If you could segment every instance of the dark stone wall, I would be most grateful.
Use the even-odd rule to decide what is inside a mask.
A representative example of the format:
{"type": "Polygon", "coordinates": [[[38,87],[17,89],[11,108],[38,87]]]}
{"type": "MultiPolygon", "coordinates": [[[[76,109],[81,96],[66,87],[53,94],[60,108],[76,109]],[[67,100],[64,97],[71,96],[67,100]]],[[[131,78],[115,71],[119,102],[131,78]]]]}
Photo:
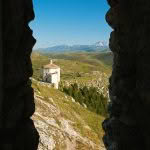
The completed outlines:
{"type": "Polygon", "coordinates": [[[150,52],[149,48],[150,36],[150,1],[146,0],[108,0],[108,3],[111,7],[106,15],[106,20],[113,30],[110,36],[110,43],[109,45],[114,55],[114,59],[112,75],[110,78],[110,84],[109,89],[110,97],[111,101],[108,108],[109,114],[109,118],[103,122],[103,127],[105,131],[105,135],[103,139],[107,150],[150,150],[150,118],[149,120],[150,112],[150,72],[150,52]]]}
{"type": "Polygon", "coordinates": [[[32,76],[32,66],[30,58],[31,52],[34,45],[36,41],[32,35],[32,31],[28,25],[30,21],[34,19],[34,14],[33,9],[32,0],[3,0],[2,11],[2,48],[0,48],[3,55],[3,90],[4,88],[3,95],[3,102],[1,99],[0,108],[0,113],[2,107],[2,124],[0,136],[1,144],[1,150],[36,150],[38,145],[39,135],[35,128],[31,117],[35,110],[34,97],[33,88],[32,90],[31,85],[28,78],[32,76]]]}
{"type": "Polygon", "coordinates": [[[3,95],[2,80],[3,82],[3,62],[2,47],[2,1],[0,1],[0,128],[2,128],[2,109],[3,95]]]}
{"type": "MultiPolygon", "coordinates": [[[[110,49],[113,51],[114,57],[113,71],[110,80],[109,92],[111,101],[109,105],[109,118],[104,121],[103,126],[105,132],[104,141],[105,145],[108,150],[150,150],[150,118],[149,120],[150,112],[150,82],[149,78],[150,74],[150,54],[149,47],[150,37],[149,39],[150,31],[150,0],[108,0],[108,3],[111,7],[106,16],[107,23],[113,28],[110,38],[110,49]]],[[[32,77],[32,66],[30,58],[31,53],[35,40],[32,36],[32,31],[27,24],[34,19],[32,0],[1,0],[0,4],[0,71],[1,76],[0,81],[0,150],[37,150],[39,136],[35,128],[31,117],[35,110],[33,91],[29,82],[29,77],[32,77]]]]}

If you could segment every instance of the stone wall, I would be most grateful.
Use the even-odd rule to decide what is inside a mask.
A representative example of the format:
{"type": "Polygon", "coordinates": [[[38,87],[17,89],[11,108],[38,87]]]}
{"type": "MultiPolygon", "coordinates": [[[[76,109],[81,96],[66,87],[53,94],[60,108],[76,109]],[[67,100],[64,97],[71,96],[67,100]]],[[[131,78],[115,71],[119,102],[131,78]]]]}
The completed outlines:
{"type": "MultiPolygon", "coordinates": [[[[114,54],[114,60],[112,76],[111,75],[109,89],[111,101],[109,108],[110,117],[104,121],[103,126],[106,133],[104,137],[104,141],[105,145],[108,150],[150,150],[150,123],[149,119],[150,111],[149,109],[150,105],[149,95],[150,87],[150,82],[149,78],[150,74],[149,44],[150,24],[149,26],[150,14],[149,16],[150,8],[150,4],[149,0],[108,0],[108,2],[111,7],[106,16],[107,23],[113,28],[110,38],[110,48],[114,54]]],[[[35,110],[33,94],[33,90],[30,83],[28,82],[30,77],[32,76],[32,67],[30,57],[32,48],[35,43],[35,39],[32,36],[32,32],[28,25],[29,22],[34,19],[34,15],[32,3],[32,0],[4,0],[0,2],[0,21],[0,29],[3,29],[0,33],[0,72],[1,76],[0,83],[0,126],[1,130],[0,139],[1,141],[0,150],[36,150],[37,148],[39,136],[34,126],[33,122],[30,118],[35,110]],[[1,23],[1,17],[3,23],[1,23]]]]}
{"type": "Polygon", "coordinates": [[[32,36],[32,31],[28,25],[30,21],[34,19],[34,14],[33,9],[32,0],[3,0],[2,11],[3,16],[2,17],[3,21],[2,28],[3,33],[2,37],[3,47],[0,49],[3,54],[3,87],[4,91],[3,102],[1,98],[0,109],[0,113],[2,107],[2,115],[1,138],[1,150],[36,150],[38,145],[39,135],[35,128],[32,120],[30,119],[35,110],[34,97],[33,89],[31,87],[31,83],[28,82],[30,77],[32,76],[32,66],[30,58],[31,52],[34,45],[36,41],[32,36]]]}
{"type": "Polygon", "coordinates": [[[112,75],[110,79],[110,83],[109,90],[111,101],[108,108],[109,112],[109,118],[104,121],[103,126],[105,131],[105,135],[103,139],[107,150],[150,150],[150,118],[149,120],[150,112],[150,78],[150,57],[149,45],[150,39],[149,37],[150,33],[150,1],[146,0],[108,0],[108,3],[111,7],[106,15],[106,20],[113,30],[110,36],[110,43],[109,45],[114,55],[114,59],[112,75]]]}
{"type": "Polygon", "coordinates": [[[0,128],[2,128],[2,109],[3,95],[2,83],[3,79],[3,63],[2,48],[2,1],[0,1],[0,128]]]}

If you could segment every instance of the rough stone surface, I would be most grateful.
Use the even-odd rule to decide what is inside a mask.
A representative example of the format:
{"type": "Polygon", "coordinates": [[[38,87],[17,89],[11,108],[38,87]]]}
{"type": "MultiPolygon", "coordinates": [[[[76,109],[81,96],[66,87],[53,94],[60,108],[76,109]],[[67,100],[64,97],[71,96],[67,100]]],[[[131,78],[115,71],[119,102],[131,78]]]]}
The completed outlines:
{"type": "MultiPolygon", "coordinates": [[[[150,19],[150,0],[108,0],[108,2],[111,7],[106,16],[106,19],[109,25],[114,29],[110,38],[110,48],[114,54],[114,60],[112,76],[111,75],[109,88],[111,103],[110,101],[109,109],[110,115],[108,119],[104,121],[103,126],[106,133],[104,137],[104,141],[105,145],[108,150],[150,150],[150,123],[149,119],[150,112],[149,108],[150,104],[149,96],[150,82],[149,78],[150,66],[150,61],[149,57],[150,53],[149,49],[150,19]]],[[[36,40],[32,36],[32,32],[27,24],[34,18],[34,15],[32,5],[32,0],[14,0],[16,1],[3,0],[3,9],[2,16],[3,20],[2,29],[2,45],[1,49],[3,49],[3,76],[4,74],[3,82],[4,96],[0,103],[0,112],[4,119],[0,118],[1,136],[0,134],[1,140],[0,150],[36,150],[38,143],[38,134],[31,119],[30,118],[35,110],[34,105],[33,91],[30,84],[28,84],[29,77],[32,77],[32,67],[30,58],[31,50],[36,40]]]]}
{"type": "Polygon", "coordinates": [[[32,31],[27,24],[34,19],[34,14],[33,9],[32,0],[17,0],[13,1],[5,0],[3,3],[3,24],[2,28],[3,34],[3,67],[4,67],[3,72],[4,76],[3,81],[4,95],[4,99],[2,105],[2,115],[3,117],[2,122],[2,126],[1,139],[3,144],[0,150],[36,150],[38,146],[39,137],[38,133],[35,128],[33,122],[30,118],[35,111],[34,96],[33,89],[31,88],[31,84],[28,83],[29,79],[32,75],[32,66],[30,56],[34,43],[35,45],[35,40],[32,36],[32,31]]]}
{"type": "MultiPolygon", "coordinates": [[[[98,134],[91,128],[90,123],[85,120],[84,118],[85,116],[80,112],[85,111],[85,110],[81,105],[74,102],[72,104],[72,98],[59,91],[52,88],[46,83],[41,82],[37,81],[32,78],[32,81],[35,93],[34,95],[35,99],[36,106],[36,110],[33,116],[32,117],[34,121],[35,126],[37,129],[40,135],[38,150],[105,150],[104,146],[101,141],[98,140],[98,134]],[[45,92],[44,91],[48,90],[51,94],[47,95],[47,97],[45,97],[45,92]],[[72,106],[72,105],[76,106],[74,108],[78,109],[78,111],[74,110],[72,106]],[[46,89],[42,91],[41,89],[46,89]]],[[[94,115],[91,112],[90,115],[94,115]]],[[[86,113],[88,112],[87,110],[86,113]]]]}
{"type": "Polygon", "coordinates": [[[150,150],[150,145],[149,143],[150,139],[150,124],[149,117],[150,113],[149,109],[150,105],[149,95],[150,87],[150,82],[149,78],[150,74],[150,61],[149,57],[150,55],[149,46],[150,38],[148,37],[150,33],[150,28],[149,24],[150,16],[149,14],[150,10],[150,2],[147,0],[108,0],[108,3],[111,7],[106,15],[106,20],[113,30],[110,36],[110,43],[109,45],[114,55],[114,59],[112,75],[110,79],[109,93],[111,101],[108,108],[110,114],[108,119],[103,122],[103,127],[105,131],[105,135],[103,139],[107,150],[150,150]]]}

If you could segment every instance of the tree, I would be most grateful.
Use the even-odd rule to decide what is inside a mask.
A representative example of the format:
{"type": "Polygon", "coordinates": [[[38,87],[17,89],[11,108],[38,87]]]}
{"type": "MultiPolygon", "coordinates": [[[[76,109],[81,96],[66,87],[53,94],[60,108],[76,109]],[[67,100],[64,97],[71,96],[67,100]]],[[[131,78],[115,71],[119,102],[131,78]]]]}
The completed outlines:
{"type": "Polygon", "coordinates": [[[84,88],[79,88],[78,84],[76,82],[75,84],[71,84],[69,87],[65,87],[63,88],[63,92],[64,92],[69,95],[73,97],[76,101],[80,103],[81,105],[86,104],[87,108],[91,111],[101,115],[106,116],[107,114],[107,100],[104,96],[103,94],[98,92],[97,88],[93,87],[88,88],[87,86],[82,87],[84,88]]]}

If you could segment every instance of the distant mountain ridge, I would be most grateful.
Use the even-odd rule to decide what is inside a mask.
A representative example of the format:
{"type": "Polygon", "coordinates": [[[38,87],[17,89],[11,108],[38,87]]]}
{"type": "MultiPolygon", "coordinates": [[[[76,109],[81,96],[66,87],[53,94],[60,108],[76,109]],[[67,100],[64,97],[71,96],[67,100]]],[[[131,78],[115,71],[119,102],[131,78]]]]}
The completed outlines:
{"type": "Polygon", "coordinates": [[[91,45],[64,45],[66,44],[62,45],[58,45],[50,47],[44,48],[40,48],[35,51],[37,51],[45,53],[55,52],[59,52],[74,51],[88,51],[86,52],[101,51],[107,50],[109,49],[108,46],[108,42],[102,41],[98,41],[100,42],[97,42],[91,45]]]}

